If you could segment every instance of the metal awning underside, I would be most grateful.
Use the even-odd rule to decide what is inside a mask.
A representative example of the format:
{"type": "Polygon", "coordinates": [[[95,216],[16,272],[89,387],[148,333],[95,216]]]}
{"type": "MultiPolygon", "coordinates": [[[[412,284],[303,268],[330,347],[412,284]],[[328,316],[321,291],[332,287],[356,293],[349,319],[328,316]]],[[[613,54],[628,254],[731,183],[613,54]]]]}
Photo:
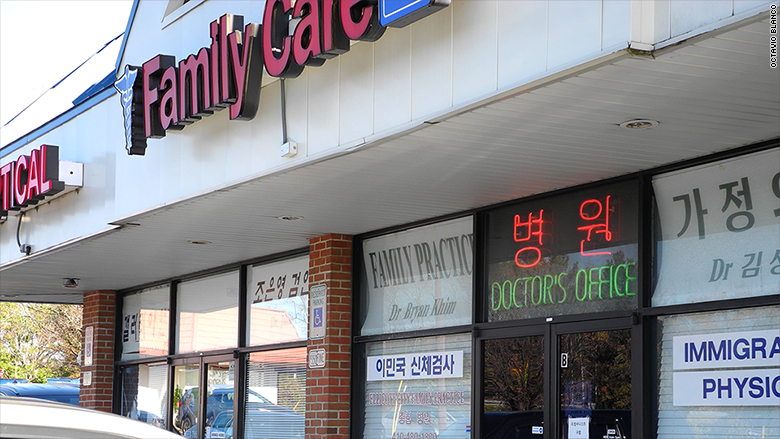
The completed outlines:
{"type": "Polygon", "coordinates": [[[0,300],[80,303],[84,292],[100,289],[124,289],[241,261],[307,247],[310,238],[330,233],[358,234],[656,167],[661,165],[780,137],[780,69],[769,69],[768,18],[704,35],[645,57],[624,52],[546,83],[516,89],[489,102],[394,138],[367,145],[337,157],[269,175],[122,220],[122,226],[0,267],[0,300]],[[622,130],[617,124],[635,118],[654,119],[661,125],[647,130],[622,130]],[[62,289],[62,278],[80,278],[77,290],[62,289]],[[304,221],[279,221],[279,215],[305,216],[304,221]],[[209,245],[193,245],[188,241],[211,241],[209,245]]]}

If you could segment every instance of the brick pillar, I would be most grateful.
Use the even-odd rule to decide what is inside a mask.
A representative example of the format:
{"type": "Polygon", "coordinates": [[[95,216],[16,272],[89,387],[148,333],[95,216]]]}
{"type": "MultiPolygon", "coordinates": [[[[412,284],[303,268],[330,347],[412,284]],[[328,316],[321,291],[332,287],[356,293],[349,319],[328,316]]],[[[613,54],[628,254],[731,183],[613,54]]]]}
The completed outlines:
{"type": "Polygon", "coordinates": [[[83,309],[81,387],[79,401],[80,406],[108,412],[112,411],[114,349],[116,318],[116,293],[112,291],[94,291],[89,293],[85,293],[83,299],[83,309]],[[88,328],[92,328],[92,365],[86,365],[88,352],[87,341],[88,328]]]}
{"type": "Polygon", "coordinates": [[[325,349],[325,368],[308,368],[306,383],[307,390],[306,403],[306,439],[349,439],[350,400],[351,302],[352,236],[330,234],[310,240],[309,271],[309,282],[310,290],[321,284],[327,285],[325,325],[325,339],[309,340],[306,350],[325,349]]]}

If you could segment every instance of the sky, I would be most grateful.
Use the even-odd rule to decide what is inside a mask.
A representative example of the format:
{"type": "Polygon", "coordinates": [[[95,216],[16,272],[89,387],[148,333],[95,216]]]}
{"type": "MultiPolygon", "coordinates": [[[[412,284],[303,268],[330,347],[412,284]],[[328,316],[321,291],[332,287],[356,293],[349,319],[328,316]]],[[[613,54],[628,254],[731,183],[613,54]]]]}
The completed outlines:
{"type": "Polygon", "coordinates": [[[4,124],[102,47],[109,41],[124,31],[128,21],[133,0],[84,0],[80,1],[60,0],[0,0],[0,125],[4,124]]]}

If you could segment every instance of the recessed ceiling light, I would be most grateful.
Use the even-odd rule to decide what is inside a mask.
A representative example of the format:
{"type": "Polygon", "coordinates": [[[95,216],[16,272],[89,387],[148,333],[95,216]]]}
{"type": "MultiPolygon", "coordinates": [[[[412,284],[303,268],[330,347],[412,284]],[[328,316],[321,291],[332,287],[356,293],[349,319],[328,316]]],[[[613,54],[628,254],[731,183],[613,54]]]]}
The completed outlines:
{"type": "Polygon", "coordinates": [[[63,287],[66,288],[77,288],[78,286],[78,281],[81,279],[75,278],[63,278],[63,287]]]}
{"type": "Polygon", "coordinates": [[[277,218],[284,221],[297,221],[302,220],[305,218],[301,216],[285,215],[281,215],[283,216],[278,216],[277,218]]]}
{"type": "Polygon", "coordinates": [[[203,240],[189,240],[188,242],[192,244],[199,245],[207,245],[212,243],[211,241],[203,240]]]}
{"type": "Polygon", "coordinates": [[[654,127],[660,123],[658,121],[645,119],[635,119],[633,120],[626,121],[618,125],[622,128],[629,129],[644,129],[654,127]]]}

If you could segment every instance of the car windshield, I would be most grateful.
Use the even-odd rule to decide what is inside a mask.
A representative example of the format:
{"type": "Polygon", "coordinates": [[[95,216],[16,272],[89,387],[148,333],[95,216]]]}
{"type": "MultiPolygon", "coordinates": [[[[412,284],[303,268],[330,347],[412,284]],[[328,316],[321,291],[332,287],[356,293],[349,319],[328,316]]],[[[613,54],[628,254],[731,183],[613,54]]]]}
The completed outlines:
{"type": "Polygon", "coordinates": [[[271,402],[259,394],[255,392],[250,390],[248,393],[247,398],[247,402],[250,403],[257,403],[270,404],[271,402]]]}
{"type": "Polygon", "coordinates": [[[227,427],[232,419],[232,412],[222,412],[217,416],[212,424],[212,428],[216,428],[223,429],[227,427]]]}

